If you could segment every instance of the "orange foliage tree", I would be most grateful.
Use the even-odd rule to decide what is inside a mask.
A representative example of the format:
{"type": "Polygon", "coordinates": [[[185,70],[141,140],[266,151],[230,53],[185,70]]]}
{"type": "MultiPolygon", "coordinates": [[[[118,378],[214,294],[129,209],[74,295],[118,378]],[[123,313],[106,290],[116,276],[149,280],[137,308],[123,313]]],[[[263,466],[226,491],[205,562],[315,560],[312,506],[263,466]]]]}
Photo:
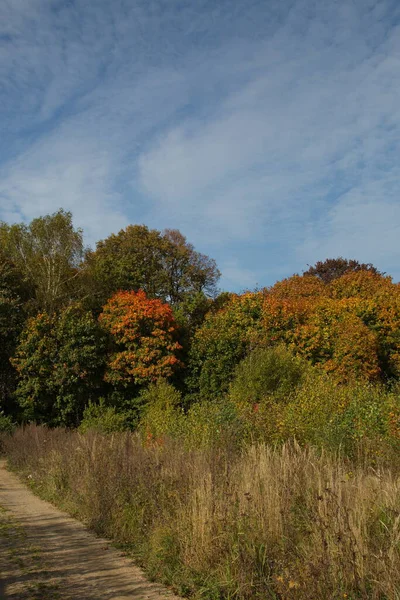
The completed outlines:
{"type": "Polygon", "coordinates": [[[333,373],[342,381],[361,378],[373,381],[382,377],[400,376],[400,287],[389,278],[366,269],[347,273],[325,284],[314,275],[294,276],[278,283],[268,290],[263,308],[263,323],[265,339],[271,343],[283,341],[296,351],[327,371],[333,373]]]}
{"type": "Polygon", "coordinates": [[[143,290],[136,291],[122,291],[115,294],[105,305],[99,319],[101,324],[111,335],[114,343],[114,347],[109,358],[108,367],[105,378],[108,382],[125,386],[130,384],[141,385],[156,381],[161,378],[169,378],[180,364],[177,354],[181,347],[177,339],[177,326],[170,306],[157,299],[149,299],[143,290]]]}

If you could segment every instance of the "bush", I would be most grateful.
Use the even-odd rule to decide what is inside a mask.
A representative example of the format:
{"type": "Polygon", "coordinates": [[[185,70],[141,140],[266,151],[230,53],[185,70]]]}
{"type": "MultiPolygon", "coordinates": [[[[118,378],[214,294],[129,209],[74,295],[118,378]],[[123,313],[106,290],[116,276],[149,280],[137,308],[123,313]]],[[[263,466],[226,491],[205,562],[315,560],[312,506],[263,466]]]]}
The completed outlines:
{"type": "Polygon", "coordinates": [[[169,383],[163,380],[151,385],[139,395],[143,406],[139,430],[147,445],[162,445],[167,438],[173,438],[189,449],[212,448],[217,446],[222,447],[237,448],[241,447],[243,440],[243,426],[235,405],[228,399],[223,399],[219,401],[200,401],[193,404],[185,415],[182,405],[182,395],[169,383]]]}
{"type": "Polygon", "coordinates": [[[297,357],[283,345],[273,347],[257,348],[237,366],[234,377],[229,390],[229,399],[235,406],[239,417],[242,423],[242,437],[248,441],[260,441],[275,442],[280,440],[278,423],[282,412],[282,404],[288,403],[294,396],[312,369],[304,359],[297,357]]]}
{"type": "Polygon", "coordinates": [[[160,440],[166,435],[174,437],[181,433],[182,429],[184,416],[181,406],[182,399],[179,391],[175,389],[173,385],[164,380],[161,380],[156,383],[150,385],[147,389],[142,391],[140,395],[140,399],[142,404],[142,416],[139,427],[142,434],[146,437],[148,441],[155,440],[160,440]]]}
{"type": "Polygon", "coordinates": [[[388,464],[400,449],[400,396],[395,392],[388,392],[383,386],[359,382],[340,386],[333,378],[322,374],[307,379],[287,406],[283,406],[277,421],[278,437],[283,440],[295,437],[301,443],[315,444],[320,447],[335,451],[339,451],[350,458],[366,458],[386,461],[388,464]]]}
{"type": "Polygon", "coordinates": [[[11,417],[6,415],[5,415],[3,411],[0,411],[0,433],[13,433],[14,430],[16,426],[13,422],[11,417]]]}
{"type": "Polygon", "coordinates": [[[376,461],[391,455],[399,454],[400,448],[400,396],[388,392],[381,386],[361,385],[357,384],[352,387],[352,392],[350,401],[344,410],[335,415],[326,431],[325,443],[336,446],[340,445],[346,455],[352,457],[361,454],[376,461]]]}
{"type": "Polygon", "coordinates": [[[116,408],[112,406],[106,406],[104,401],[100,401],[100,404],[89,404],[84,411],[82,422],[79,427],[79,431],[82,433],[92,430],[101,433],[106,433],[120,432],[129,428],[128,425],[129,415],[117,412],[116,408]]]}
{"type": "Polygon", "coordinates": [[[267,401],[272,397],[284,400],[292,396],[296,389],[300,385],[310,368],[306,361],[296,356],[284,346],[280,345],[275,347],[257,348],[242,361],[236,369],[234,379],[231,383],[229,393],[231,400],[237,404],[257,404],[267,401]]]}
{"type": "Polygon", "coordinates": [[[351,400],[351,391],[349,394],[349,386],[341,386],[330,376],[323,373],[312,372],[298,389],[296,395],[292,397],[289,403],[281,406],[281,410],[277,420],[277,430],[279,439],[284,440],[294,438],[302,444],[309,443],[325,446],[327,441],[325,436],[333,419],[344,410],[351,400]]]}

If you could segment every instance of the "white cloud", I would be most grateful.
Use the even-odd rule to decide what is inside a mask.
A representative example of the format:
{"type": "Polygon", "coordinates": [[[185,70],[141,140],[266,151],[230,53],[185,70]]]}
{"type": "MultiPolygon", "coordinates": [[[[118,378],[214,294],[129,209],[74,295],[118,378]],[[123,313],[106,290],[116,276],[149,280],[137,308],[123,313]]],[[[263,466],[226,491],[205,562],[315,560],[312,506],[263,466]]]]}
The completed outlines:
{"type": "Polygon", "coordinates": [[[204,252],[217,255],[229,286],[243,287],[288,274],[330,254],[350,254],[362,260],[380,261],[384,271],[397,266],[400,256],[397,241],[400,187],[397,158],[400,147],[400,27],[395,25],[395,7],[389,0],[321,1],[316,4],[303,0],[260,2],[221,0],[212,11],[204,0],[177,9],[176,3],[153,2],[120,0],[86,3],[46,0],[3,0],[0,11],[0,117],[4,125],[0,135],[0,218],[11,220],[27,219],[63,207],[73,211],[76,224],[83,226],[91,243],[130,222],[144,222],[154,227],[178,227],[204,252]]]}
{"type": "Polygon", "coordinates": [[[207,122],[193,118],[166,131],[139,158],[139,177],[145,192],[154,198],[157,213],[166,217],[169,213],[191,215],[194,235],[206,230],[209,241],[224,244],[234,236],[239,244],[257,238],[261,250],[266,238],[275,239],[279,256],[279,244],[292,243],[291,253],[285,248],[283,252],[296,270],[300,270],[304,256],[310,262],[323,258],[328,249],[336,249],[339,240],[352,239],[354,243],[340,244],[355,256],[364,255],[365,246],[369,243],[369,256],[395,263],[394,257],[400,258],[400,251],[395,242],[399,230],[391,221],[397,213],[400,185],[396,178],[392,203],[383,202],[387,179],[392,179],[397,166],[396,154],[399,150],[400,112],[398,93],[400,86],[400,28],[393,27],[376,52],[370,48],[363,30],[354,31],[355,21],[345,32],[335,28],[327,17],[326,22],[304,24],[308,34],[302,39],[289,36],[290,22],[263,48],[266,52],[264,72],[222,102],[216,115],[207,122]],[[334,197],[349,187],[348,201],[336,201],[334,197]],[[358,207],[362,215],[359,228],[354,225],[358,207]],[[288,59],[275,68],[273,61],[286,55],[288,59]],[[369,231],[375,242],[366,242],[364,231],[369,231]],[[367,173],[372,182],[367,188],[362,184],[367,173]],[[354,198],[362,193],[365,199],[359,205],[354,198]],[[375,217],[386,209],[386,217],[375,217]],[[324,213],[330,224],[328,228],[324,223],[324,213]],[[350,47],[346,35],[353,35],[350,47]],[[314,241],[307,241],[306,235],[311,235],[314,241]],[[386,235],[386,242],[378,241],[386,235]]]}
{"type": "Polygon", "coordinates": [[[127,224],[127,218],[118,210],[119,200],[118,195],[109,186],[115,175],[116,166],[111,152],[95,146],[92,142],[76,137],[64,137],[60,134],[54,137],[49,137],[35,145],[0,172],[0,210],[6,220],[15,221],[15,216],[29,220],[39,215],[51,213],[61,207],[73,212],[75,224],[84,227],[87,239],[92,243],[98,239],[99,234],[106,235],[112,230],[118,230],[127,224]]]}
{"type": "Polygon", "coordinates": [[[400,253],[399,249],[400,231],[400,205],[398,185],[400,171],[395,175],[384,181],[369,181],[345,193],[334,206],[330,209],[321,221],[310,226],[307,238],[299,249],[299,254],[306,263],[313,261],[316,255],[322,258],[344,256],[357,259],[363,262],[371,262],[382,270],[386,270],[398,279],[400,275],[399,262],[400,253]]]}

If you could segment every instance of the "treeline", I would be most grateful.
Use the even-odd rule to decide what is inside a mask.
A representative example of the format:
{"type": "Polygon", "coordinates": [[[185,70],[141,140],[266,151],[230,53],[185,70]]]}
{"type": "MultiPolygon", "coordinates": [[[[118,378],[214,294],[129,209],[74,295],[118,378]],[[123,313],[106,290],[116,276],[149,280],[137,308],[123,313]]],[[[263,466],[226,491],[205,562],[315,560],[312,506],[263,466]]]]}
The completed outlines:
{"type": "Polygon", "coordinates": [[[73,227],[71,214],[62,210],[54,214],[34,219],[29,225],[0,223],[0,342],[1,362],[0,385],[0,405],[5,412],[19,419],[43,422],[54,425],[75,425],[80,422],[84,407],[102,397],[114,405],[128,405],[143,386],[162,377],[171,377],[182,365],[187,353],[191,335],[213,303],[220,274],[214,260],[196,251],[178,230],[153,231],[143,225],[130,226],[98,243],[95,251],[84,248],[82,231],[73,227]]]}
{"type": "Polygon", "coordinates": [[[75,426],[101,422],[103,427],[143,427],[151,438],[170,435],[210,437],[285,439],[292,437],[312,441],[338,428],[338,440],[363,437],[367,428],[373,428],[372,434],[395,444],[399,434],[400,318],[400,285],[371,265],[341,258],[326,260],[269,288],[241,294],[218,293],[219,272],[214,260],[196,251],[178,230],[156,231],[141,225],[130,226],[97,243],[95,250],[84,248],[82,231],[74,228],[71,214],[60,210],[55,214],[35,219],[28,225],[0,224],[0,399],[3,421],[37,422],[55,426],[75,426]]]}

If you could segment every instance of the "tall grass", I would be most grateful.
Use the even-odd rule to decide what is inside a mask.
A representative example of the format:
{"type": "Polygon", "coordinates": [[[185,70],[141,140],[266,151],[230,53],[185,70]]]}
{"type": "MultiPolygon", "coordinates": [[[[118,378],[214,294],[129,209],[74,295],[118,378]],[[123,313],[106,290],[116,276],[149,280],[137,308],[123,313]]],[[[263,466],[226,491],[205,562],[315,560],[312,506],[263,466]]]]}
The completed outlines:
{"type": "Polygon", "coordinates": [[[184,449],[172,441],[146,448],[135,434],[121,433],[107,436],[88,432],[84,434],[31,426],[5,439],[4,444],[12,467],[25,474],[41,494],[76,515],[97,531],[129,547],[151,576],[173,585],[182,594],[192,594],[197,598],[314,600],[363,598],[395,600],[400,598],[400,477],[387,470],[374,471],[313,450],[290,444],[275,448],[262,444],[250,446],[241,453],[231,453],[219,449],[197,451],[184,449]]]}

